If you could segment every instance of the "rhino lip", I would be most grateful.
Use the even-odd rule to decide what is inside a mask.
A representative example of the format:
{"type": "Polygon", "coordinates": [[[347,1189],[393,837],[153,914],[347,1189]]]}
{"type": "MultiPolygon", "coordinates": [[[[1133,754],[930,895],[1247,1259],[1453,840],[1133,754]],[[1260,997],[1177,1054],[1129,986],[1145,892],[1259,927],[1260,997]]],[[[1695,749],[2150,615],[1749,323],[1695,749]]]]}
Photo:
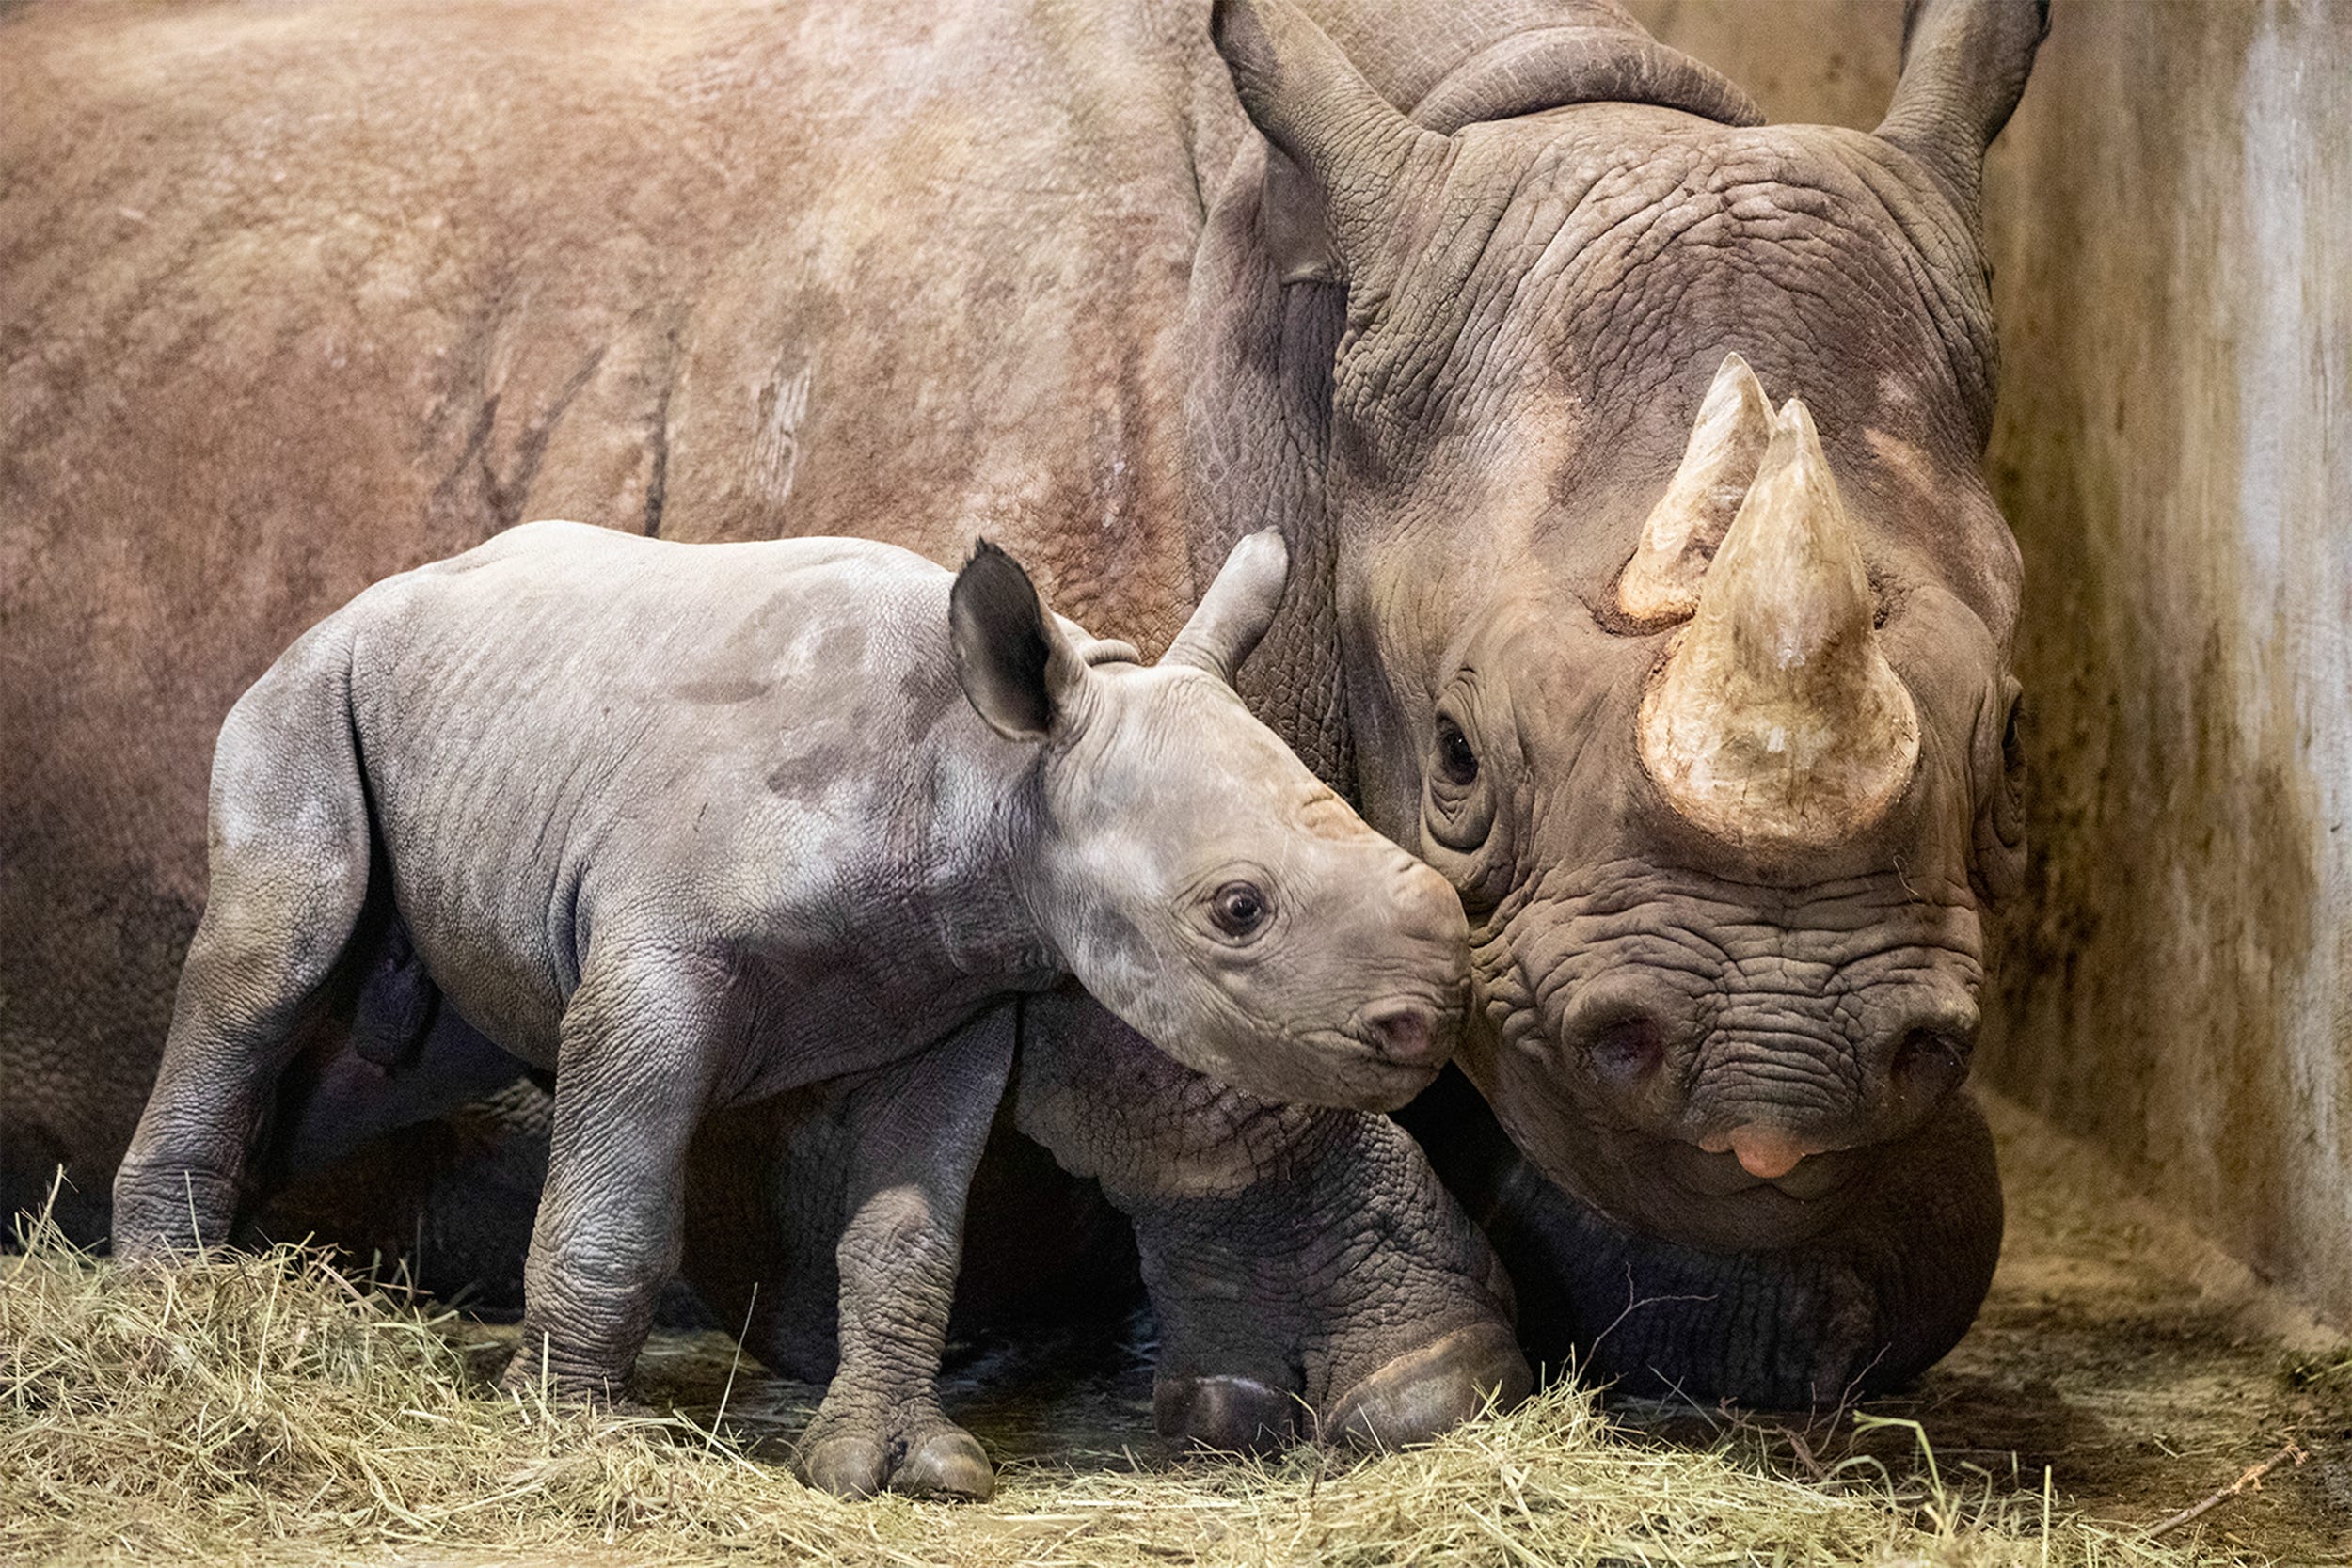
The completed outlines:
{"type": "Polygon", "coordinates": [[[1666,1173],[1677,1185],[1696,1196],[1726,1199],[1768,1193],[1794,1201],[1808,1202],[1826,1197],[1849,1183],[1859,1165],[1845,1150],[1828,1150],[1804,1156],[1779,1177],[1768,1178],[1750,1174],[1731,1151],[1710,1152],[1694,1141],[1669,1137],[1659,1139],[1666,1173]]]}

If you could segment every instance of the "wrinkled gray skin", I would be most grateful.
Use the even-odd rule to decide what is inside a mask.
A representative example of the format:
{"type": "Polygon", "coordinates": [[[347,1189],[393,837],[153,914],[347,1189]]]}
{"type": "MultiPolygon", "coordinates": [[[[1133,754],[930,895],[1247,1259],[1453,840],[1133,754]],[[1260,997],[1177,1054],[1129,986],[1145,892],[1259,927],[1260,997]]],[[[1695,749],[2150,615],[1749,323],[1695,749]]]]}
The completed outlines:
{"type": "MultiPolygon", "coordinates": [[[[1266,245],[1291,276],[1336,278],[1326,308],[1343,309],[1315,479],[1332,531],[1340,659],[1360,800],[1369,818],[1447,874],[1471,914],[1480,1015],[1461,1061],[1542,1181],[1488,1174],[1473,1206],[1505,1238],[1539,1353],[1613,1330],[1583,1364],[1636,1385],[1800,1405],[1905,1378],[1963,1332],[1988,1285],[2001,1228],[1997,1180],[1981,1118],[1960,1094],[1983,974],[1979,897],[2014,882],[2021,849],[2009,648],[2019,592],[2017,551],[1977,471],[1992,417],[1994,344],[1975,229],[1980,154],[2021,91],[2043,22],[2033,0],[1944,0],[1915,14],[1906,75],[1881,133],[1723,125],[1666,107],[1566,106],[1459,126],[1441,84],[1406,118],[1323,32],[1279,0],[1234,3],[1219,18],[1243,102],[1277,149],[1267,175],[1229,184],[1210,233],[1292,205],[1266,245]],[[1670,629],[1629,626],[1614,612],[1614,579],[1678,460],[1701,396],[1727,350],[1741,353],[1774,393],[1808,402],[1861,538],[1886,655],[1919,712],[1922,761],[1891,812],[1828,848],[1763,854],[1680,818],[1645,770],[1634,715],[1670,629]],[[1794,1168],[1758,1174],[1731,1148],[1745,1140],[1789,1151],[1794,1168]]],[[[1480,1181],[1448,1160],[1449,1126],[1433,1117],[1422,1132],[1467,1192],[1480,1181]]],[[[1689,107],[1714,88],[1693,76],[1661,97],[1689,107]]]]}
{"type": "MultiPolygon", "coordinates": [[[[1993,335],[1975,230],[1978,157],[2022,87],[2040,23],[2030,0],[1951,0],[1924,12],[1886,135],[1760,126],[1740,90],[1645,38],[1607,0],[1309,6],[1362,80],[1432,135],[1409,139],[1325,65],[1295,61],[1294,12],[1236,12],[1216,53],[1202,0],[980,8],[880,0],[850,8],[17,8],[0,52],[0,529],[18,571],[0,572],[0,1056],[13,1196],[63,1156],[87,1202],[124,1147],[201,892],[203,763],[221,713],[297,629],[373,580],[542,515],[693,539],[883,531],[944,560],[976,495],[1013,508],[1003,537],[1087,625],[1157,648],[1239,536],[1274,521],[1292,543],[1294,592],[1238,687],[1318,772],[1457,882],[1472,913],[1486,1020],[1464,1056],[1530,1164],[1471,1106],[1422,1117],[1423,1140],[1512,1252],[1532,1344],[1590,1343],[1635,1298],[1681,1297],[1626,1316],[1587,1365],[1701,1393],[1801,1403],[1931,1361],[1974,1312],[1999,1232],[1990,1147],[1957,1081],[1979,963],[1977,907],[2021,853],[2004,668],[2016,609],[2016,556],[1975,471],[1993,404],[1993,335]],[[1869,838],[1800,863],[1756,866],[1661,811],[1632,749],[1632,706],[1670,636],[1614,623],[1610,591],[1726,351],[1818,418],[1925,731],[1914,787],[1869,838]],[[1444,704],[1459,706],[1493,817],[1476,843],[1423,800],[1444,704]],[[1740,1120],[1823,1148],[1775,1185],[1699,1147],[1740,1120]],[[1282,135],[1323,151],[1271,170],[1252,118],[1282,135]],[[1359,196],[1337,245],[1313,170],[1359,196]]],[[[1255,1165],[1317,1235],[1393,1227],[1444,1259],[1453,1212],[1398,1208],[1385,1121],[1286,1117],[1198,1079],[1155,1101],[1121,1052],[1033,1010],[1017,1085],[1024,1123],[1070,1164],[1101,1169],[1072,1128],[1152,1123],[1179,1151],[1206,1125],[1248,1134],[1120,1187],[1173,1321],[1208,1322],[1232,1271],[1202,1256],[1200,1205],[1255,1165]]],[[[1167,1363],[1272,1367],[1299,1353],[1256,1316],[1232,1312],[1167,1363]]],[[[1287,1406],[1232,1381],[1163,1379],[1164,1410],[1287,1406]]],[[[1326,1269],[1298,1298],[1346,1311],[1343,1281],[1326,1269]]]]}
{"type": "Polygon", "coordinates": [[[115,1182],[115,1246],[133,1259],[226,1235],[264,1106],[302,1022],[358,958],[358,1047],[426,1027],[418,1007],[389,1009],[361,928],[396,924],[446,1011],[557,1080],[551,1158],[529,1254],[522,1344],[508,1385],[609,1396],[623,1386],[680,1252],[688,1145],[709,1113],[827,1083],[849,1084],[837,1371],[802,1451],[804,1473],[834,1492],[985,1496],[992,1477],[977,1443],[942,1415],[935,1389],[967,1190],[1013,1057],[1017,1000],[1073,977],[1121,1020],[1222,1080],[1276,1099],[1391,1109],[1428,1085],[1458,1027],[1468,969],[1460,907],[1438,876],[1372,832],[1243,707],[1226,681],[1279,604],[1286,562],[1279,535],[1246,539],[1157,668],[1052,621],[1011,558],[984,545],[957,577],[895,546],[850,540],[689,546],[542,522],[373,588],[296,642],[229,714],[215,759],[211,898],[188,957],[159,1081],[115,1182]]]}

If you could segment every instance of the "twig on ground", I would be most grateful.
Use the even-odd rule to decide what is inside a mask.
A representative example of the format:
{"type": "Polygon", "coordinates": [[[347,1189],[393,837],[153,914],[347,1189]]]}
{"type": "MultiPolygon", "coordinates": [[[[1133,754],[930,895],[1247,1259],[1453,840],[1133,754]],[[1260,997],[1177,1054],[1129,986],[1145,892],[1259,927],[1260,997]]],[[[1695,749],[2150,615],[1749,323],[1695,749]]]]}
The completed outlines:
{"type": "Polygon", "coordinates": [[[1795,1430],[1784,1423],[1777,1428],[1796,1457],[1810,1477],[1817,1482],[1826,1482],[1831,1479],[1829,1473],[1815,1457],[1804,1438],[1795,1430]]]}
{"type": "Polygon", "coordinates": [[[1691,1294],[1656,1296],[1637,1299],[1631,1266],[1627,1266],[1628,1304],[1595,1338],[1584,1354],[1587,1362],[1597,1356],[1600,1344],[1633,1313],[1643,1307],[1678,1303],[1705,1303],[1714,1301],[1715,1296],[1691,1294]]]}
{"type": "Polygon", "coordinates": [[[2153,1539],[2192,1522],[2231,1498],[2249,1490],[2259,1490],[2261,1481],[2280,1465],[2290,1460],[2299,1466],[2309,1456],[2296,1441],[2290,1439],[2281,1449],[2261,1463],[2249,1467],[2233,1481],[2218,1489],[2199,1502],[2149,1528],[2147,1536],[2153,1539]]]}

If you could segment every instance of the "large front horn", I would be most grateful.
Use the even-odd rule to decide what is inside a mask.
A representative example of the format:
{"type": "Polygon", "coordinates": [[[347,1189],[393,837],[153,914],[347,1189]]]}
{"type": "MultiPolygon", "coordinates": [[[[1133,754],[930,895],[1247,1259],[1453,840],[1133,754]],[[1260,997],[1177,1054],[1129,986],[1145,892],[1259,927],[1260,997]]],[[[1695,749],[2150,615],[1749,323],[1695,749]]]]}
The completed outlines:
{"type": "Polygon", "coordinates": [[[1645,521],[1639,547],[1618,580],[1618,608],[1627,618],[1639,623],[1667,623],[1688,619],[1697,609],[1700,587],[1759,469],[1774,431],[1772,411],[1759,382],[1740,354],[1726,355],[1701,405],[1680,466],[1645,521]]]}
{"type": "Polygon", "coordinates": [[[1918,720],[1911,696],[1881,651],[1873,626],[1873,602],[1858,546],[1809,414],[1795,399],[1778,416],[1759,471],[1704,580],[1694,615],[1645,694],[1638,721],[1643,763],[1674,810],[1721,839],[1766,850],[1820,847],[1844,840],[1876,820],[1905,789],[1919,754],[1918,720]]]}

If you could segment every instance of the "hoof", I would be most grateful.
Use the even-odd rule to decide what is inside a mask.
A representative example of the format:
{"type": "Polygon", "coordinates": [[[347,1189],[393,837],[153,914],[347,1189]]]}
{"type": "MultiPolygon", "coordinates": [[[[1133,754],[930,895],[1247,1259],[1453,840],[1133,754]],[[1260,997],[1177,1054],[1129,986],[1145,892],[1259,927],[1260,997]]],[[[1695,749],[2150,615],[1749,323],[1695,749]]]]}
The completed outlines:
{"type": "Polygon", "coordinates": [[[985,1502],[993,1493],[993,1469],[977,1439],[959,1427],[947,1426],[933,1433],[914,1445],[888,1481],[889,1489],[916,1497],[985,1502]]]}
{"type": "Polygon", "coordinates": [[[856,1498],[869,1497],[882,1489],[886,1470],[882,1444],[864,1435],[843,1434],[819,1439],[802,1453],[800,1469],[808,1485],[840,1497],[856,1498]]]}
{"type": "Polygon", "coordinates": [[[1327,1438],[1363,1448],[1387,1449],[1422,1443],[1485,1412],[1490,1401],[1498,1412],[1514,1406],[1533,1392],[1534,1376],[1510,1330],[1499,1323],[1486,1323],[1454,1331],[1430,1345],[1395,1358],[1347,1391],[1329,1410],[1324,1429],[1327,1438]]]}
{"type": "Polygon", "coordinates": [[[799,1471],[808,1485],[844,1498],[866,1498],[888,1490],[921,1498],[982,1501],[993,1495],[993,1469],[977,1438],[950,1422],[914,1432],[903,1443],[849,1430],[819,1435],[804,1446],[800,1456],[799,1471]],[[895,1450],[902,1455],[894,1465],[889,1457],[895,1450]]]}
{"type": "Polygon", "coordinates": [[[538,1355],[518,1349],[507,1363],[497,1383],[499,1395],[516,1399],[534,1408],[543,1397],[550,1406],[604,1411],[624,1405],[628,1380],[547,1371],[538,1355]]]}
{"type": "Polygon", "coordinates": [[[1154,1420],[1159,1434],[1218,1451],[1256,1453],[1279,1450],[1291,1441],[1295,1402],[1290,1396],[1252,1378],[1225,1376],[1160,1378],[1154,1387],[1154,1420]]]}

